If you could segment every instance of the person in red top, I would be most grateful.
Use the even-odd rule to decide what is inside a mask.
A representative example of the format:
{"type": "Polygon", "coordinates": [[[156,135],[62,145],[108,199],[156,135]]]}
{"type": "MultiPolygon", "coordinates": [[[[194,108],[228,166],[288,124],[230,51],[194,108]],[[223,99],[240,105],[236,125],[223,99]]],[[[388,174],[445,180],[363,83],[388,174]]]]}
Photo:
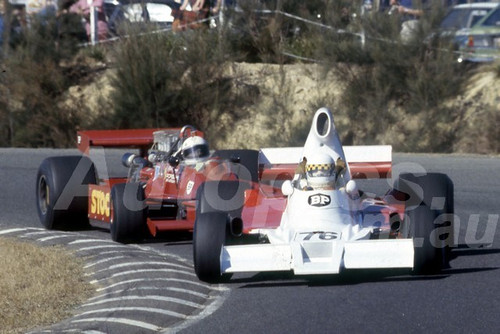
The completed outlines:
{"type": "Polygon", "coordinates": [[[77,14],[82,15],[85,20],[85,26],[88,38],[91,40],[90,35],[91,31],[90,26],[90,13],[91,7],[97,7],[97,18],[96,16],[97,24],[97,28],[98,40],[105,40],[108,36],[108,27],[103,5],[104,0],[79,0],[69,7],[69,11],[77,14]]]}
{"type": "Polygon", "coordinates": [[[174,31],[180,31],[188,29],[196,29],[208,26],[206,22],[198,22],[207,18],[209,13],[210,1],[208,0],[183,0],[183,1],[178,11],[174,16],[174,21],[172,27],[174,31]]]}

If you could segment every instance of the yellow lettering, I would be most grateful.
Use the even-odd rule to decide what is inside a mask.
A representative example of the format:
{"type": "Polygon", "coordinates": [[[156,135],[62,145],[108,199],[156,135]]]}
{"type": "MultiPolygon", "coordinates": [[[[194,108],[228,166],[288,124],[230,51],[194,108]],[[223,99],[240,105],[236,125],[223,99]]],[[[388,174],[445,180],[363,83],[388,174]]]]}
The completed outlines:
{"type": "Polygon", "coordinates": [[[99,195],[99,214],[101,214],[101,216],[104,212],[103,208],[105,204],[104,201],[103,195],[101,192],[99,195]]]}
{"type": "Polygon", "coordinates": [[[97,190],[93,190],[91,194],[91,213],[95,214],[104,215],[108,217],[110,216],[110,195],[109,193],[97,190]]]}
{"type": "Polygon", "coordinates": [[[97,205],[96,200],[96,196],[95,192],[97,191],[93,190],[91,196],[92,200],[91,205],[91,213],[95,214],[97,209],[96,207],[97,205]]]}
{"type": "Polygon", "coordinates": [[[108,192],[105,197],[106,205],[105,214],[108,218],[110,215],[110,195],[108,192]]]}

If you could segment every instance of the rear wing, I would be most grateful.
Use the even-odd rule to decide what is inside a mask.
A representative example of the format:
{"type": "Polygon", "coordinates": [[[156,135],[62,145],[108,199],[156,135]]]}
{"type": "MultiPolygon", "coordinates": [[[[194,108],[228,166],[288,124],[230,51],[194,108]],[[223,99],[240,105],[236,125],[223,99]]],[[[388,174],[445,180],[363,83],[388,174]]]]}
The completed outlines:
{"type": "MultiPolygon", "coordinates": [[[[353,179],[382,178],[387,178],[391,177],[392,161],[392,146],[388,145],[371,145],[367,146],[344,146],[343,150],[353,179]]],[[[303,147],[288,147],[286,148],[265,148],[260,150],[259,155],[259,177],[261,181],[284,180],[293,178],[297,165],[302,159],[303,147]]]]}
{"type": "MultiPolygon", "coordinates": [[[[89,154],[90,147],[121,148],[131,148],[140,149],[140,156],[146,156],[149,149],[155,144],[164,150],[173,143],[173,139],[177,139],[181,130],[180,128],[167,128],[163,129],[138,129],[116,130],[99,130],[77,131],[77,147],[83,154],[89,154]]],[[[203,133],[196,130],[196,134],[203,137],[203,133]]]]}
{"type": "Polygon", "coordinates": [[[139,148],[141,151],[146,150],[153,144],[154,140],[153,133],[157,129],[132,129],[130,130],[100,130],[78,131],[77,134],[77,145],[79,150],[84,154],[88,154],[91,147],[122,148],[139,148]]]}

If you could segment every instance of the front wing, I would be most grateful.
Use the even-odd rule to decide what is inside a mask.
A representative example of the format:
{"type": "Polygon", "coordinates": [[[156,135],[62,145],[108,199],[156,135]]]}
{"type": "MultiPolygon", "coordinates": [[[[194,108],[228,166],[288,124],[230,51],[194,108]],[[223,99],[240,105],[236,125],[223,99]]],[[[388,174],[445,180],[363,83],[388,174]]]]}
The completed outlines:
{"type": "Polygon", "coordinates": [[[276,271],[286,271],[293,270],[296,275],[326,274],[338,274],[342,268],[349,269],[400,268],[413,268],[414,258],[414,250],[413,239],[388,239],[384,240],[366,240],[348,241],[340,240],[318,241],[293,241],[289,244],[263,244],[224,246],[221,252],[221,273],[276,271]]]}

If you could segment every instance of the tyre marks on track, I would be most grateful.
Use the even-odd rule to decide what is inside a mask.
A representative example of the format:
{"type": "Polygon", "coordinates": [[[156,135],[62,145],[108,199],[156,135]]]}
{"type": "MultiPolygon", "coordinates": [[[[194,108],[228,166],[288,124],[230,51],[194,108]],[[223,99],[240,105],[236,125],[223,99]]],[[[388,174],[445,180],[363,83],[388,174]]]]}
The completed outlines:
{"type": "Polygon", "coordinates": [[[228,289],[220,286],[212,286],[199,281],[194,273],[192,263],[175,255],[161,253],[156,250],[140,245],[124,245],[105,239],[97,239],[78,232],[49,231],[36,228],[13,228],[0,231],[0,235],[31,240],[43,246],[63,245],[85,259],[86,263],[84,267],[89,280],[95,287],[97,294],[75,309],[72,317],[49,327],[33,331],[30,333],[82,333],[95,334],[169,332],[182,328],[210,314],[221,304],[228,289]]]}

